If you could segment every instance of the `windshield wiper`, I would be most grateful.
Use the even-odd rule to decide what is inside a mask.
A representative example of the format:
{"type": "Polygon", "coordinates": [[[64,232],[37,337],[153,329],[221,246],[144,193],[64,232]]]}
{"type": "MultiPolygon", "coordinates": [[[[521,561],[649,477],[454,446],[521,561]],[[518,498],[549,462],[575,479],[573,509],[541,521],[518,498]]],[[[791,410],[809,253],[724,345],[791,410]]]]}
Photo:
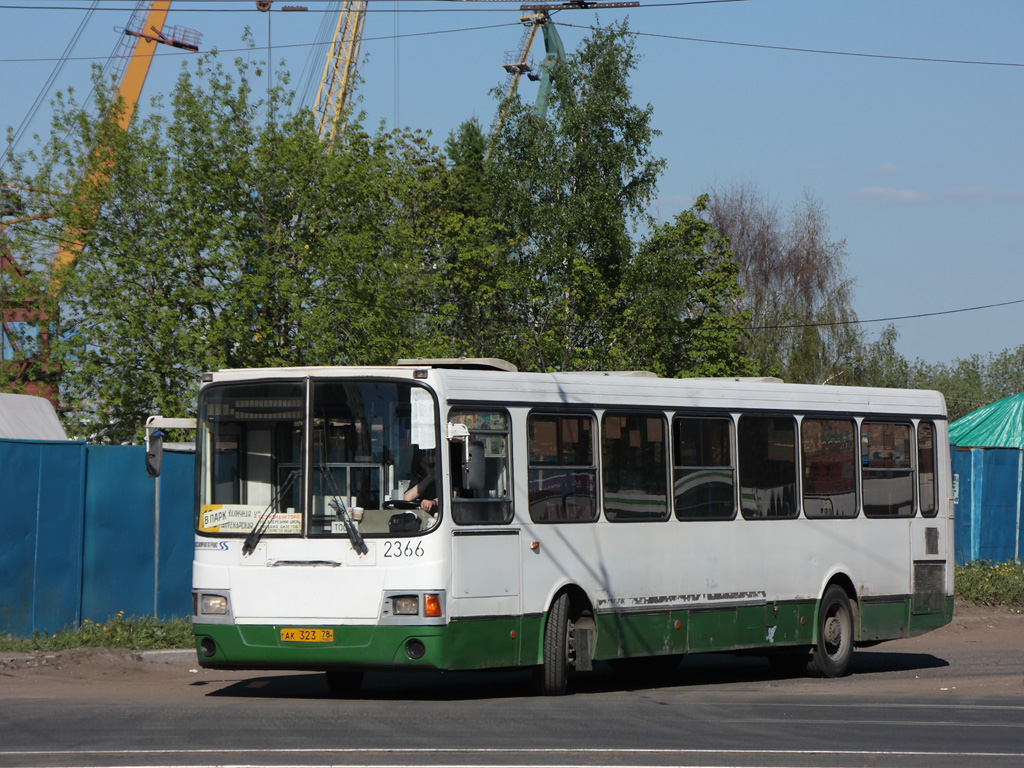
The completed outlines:
{"type": "Polygon", "coordinates": [[[299,474],[299,470],[292,470],[284,482],[272,498],[266,509],[262,512],[255,525],[243,541],[242,554],[247,557],[253,552],[269,526],[272,518],[276,512],[278,502],[290,488],[299,474]]]}
{"type": "Polygon", "coordinates": [[[351,545],[358,555],[362,556],[368,553],[368,548],[361,534],[358,530],[347,508],[338,491],[332,475],[324,464],[320,462],[320,471],[325,476],[330,487],[331,499],[327,505],[334,510],[337,517],[340,518],[349,538],[351,545]]]}
{"type": "Polygon", "coordinates": [[[364,555],[368,553],[368,548],[361,534],[358,530],[347,509],[339,497],[334,496],[328,503],[328,506],[335,510],[336,515],[340,517],[348,535],[353,548],[360,556],[364,555]]]}

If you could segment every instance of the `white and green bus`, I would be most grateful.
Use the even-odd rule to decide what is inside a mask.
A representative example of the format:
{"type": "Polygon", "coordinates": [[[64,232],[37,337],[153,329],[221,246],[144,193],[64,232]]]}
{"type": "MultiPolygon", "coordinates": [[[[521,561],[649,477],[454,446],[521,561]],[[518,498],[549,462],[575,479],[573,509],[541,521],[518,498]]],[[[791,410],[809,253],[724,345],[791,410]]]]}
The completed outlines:
{"type": "Polygon", "coordinates": [[[539,693],[562,694],[571,670],[590,670],[598,660],[627,668],[669,669],[686,653],[734,651],[761,653],[788,669],[810,665],[826,677],[846,674],[855,647],[927,632],[951,621],[953,602],[953,528],[947,420],[943,397],[936,392],[798,385],[763,379],[664,379],[641,373],[521,373],[501,360],[421,360],[385,367],[324,367],[227,370],[204,375],[198,403],[193,621],[200,664],[211,668],[324,670],[332,692],[357,693],[365,670],[533,668],[539,693]]]}

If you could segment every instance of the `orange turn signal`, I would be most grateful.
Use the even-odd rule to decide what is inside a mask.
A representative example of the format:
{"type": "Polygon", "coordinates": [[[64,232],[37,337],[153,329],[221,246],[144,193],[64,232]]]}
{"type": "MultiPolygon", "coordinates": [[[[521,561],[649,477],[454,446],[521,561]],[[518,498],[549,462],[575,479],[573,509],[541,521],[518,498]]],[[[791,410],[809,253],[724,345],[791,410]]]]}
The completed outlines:
{"type": "Polygon", "coordinates": [[[424,597],[424,617],[440,617],[442,614],[440,600],[438,594],[426,594],[424,597]]]}

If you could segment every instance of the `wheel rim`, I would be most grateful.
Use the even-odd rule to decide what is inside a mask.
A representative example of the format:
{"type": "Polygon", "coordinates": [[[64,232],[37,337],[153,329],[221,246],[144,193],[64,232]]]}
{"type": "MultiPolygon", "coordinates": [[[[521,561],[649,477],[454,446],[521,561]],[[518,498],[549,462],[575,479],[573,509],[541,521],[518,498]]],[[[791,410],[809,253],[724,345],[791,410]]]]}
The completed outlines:
{"type": "Polygon", "coordinates": [[[844,654],[849,635],[849,619],[839,602],[831,606],[823,624],[823,642],[825,651],[830,658],[837,659],[844,654]]]}

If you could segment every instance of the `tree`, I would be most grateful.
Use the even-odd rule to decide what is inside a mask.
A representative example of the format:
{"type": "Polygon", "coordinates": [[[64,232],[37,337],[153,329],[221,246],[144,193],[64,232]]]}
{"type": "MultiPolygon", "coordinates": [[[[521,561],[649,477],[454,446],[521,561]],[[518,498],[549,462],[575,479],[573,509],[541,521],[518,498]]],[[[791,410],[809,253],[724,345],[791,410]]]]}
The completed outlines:
{"type": "MultiPolygon", "coordinates": [[[[366,133],[358,123],[350,123],[347,142],[328,153],[318,140],[309,111],[293,109],[283,80],[265,102],[252,96],[250,65],[238,61],[233,76],[209,55],[181,74],[171,98],[172,114],[158,108],[109,141],[111,180],[98,194],[92,221],[75,221],[82,208],[68,198],[56,200],[51,236],[62,235],[66,222],[81,238],[83,248],[73,266],[59,274],[61,307],[58,352],[65,364],[60,391],[78,424],[72,430],[114,443],[133,439],[145,417],[153,413],[172,416],[192,413],[200,372],[226,367],[387,363],[427,348],[432,331],[416,304],[434,290],[429,258],[437,249],[438,214],[447,171],[438,151],[421,135],[406,131],[366,133]]],[[[81,151],[90,145],[95,123],[69,103],[57,110],[57,125],[44,152],[41,175],[63,166],[65,177],[74,176],[81,151]]],[[[100,82],[98,100],[110,99],[100,82]]]]}
{"type": "Polygon", "coordinates": [[[738,266],[732,258],[724,239],[705,219],[708,196],[700,196],[692,210],[685,211],[672,222],[656,229],[640,246],[636,257],[626,266],[623,282],[624,300],[618,335],[612,350],[613,367],[628,369],[639,368],[670,376],[731,376],[753,374],[752,363],[740,353],[745,316],[730,314],[730,306],[740,298],[741,292],[736,280],[738,266]]]}
{"type": "MultiPolygon", "coordinates": [[[[317,139],[310,111],[293,108],[284,73],[264,101],[249,88],[260,73],[240,60],[231,73],[211,54],[184,69],[169,100],[115,134],[69,99],[59,98],[50,139],[31,160],[37,170],[24,186],[54,191],[47,201],[55,216],[32,231],[37,243],[75,240],[81,247],[76,260],[53,277],[61,289],[55,351],[62,364],[61,396],[73,419],[69,432],[111,442],[131,441],[148,415],[182,416],[191,413],[201,372],[228,367],[393,363],[398,356],[504,356],[528,370],[563,370],[626,367],[683,375],[747,372],[736,346],[744,316],[723,311],[736,294],[736,268],[700,206],[657,229],[645,212],[663,162],[650,156],[651,108],[633,105],[627,78],[635,63],[627,28],[600,30],[554,73],[551,106],[544,121],[519,102],[510,103],[488,164],[480,124],[467,124],[446,143],[447,158],[417,130],[371,131],[351,118],[345,139],[329,151],[317,139]],[[79,184],[99,166],[110,179],[104,185],[79,184]]],[[[118,109],[110,89],[96,82],[98,115],[118,109]]]]}
{"type": "Polygon", "coordinates": [[[710,222],[726,236],[740,268],[739,281],[745,292],[737,307],[749,313],[746,353],[756,361],[761,373],[779,375],[788,380],[811,383],[849,383],[863,341],[852,306],[854,281],[845,274],[846,241],[830,239],[828,220],[820,201],[807,192],[787,215],[751,184],[713,189],[709,206],[710,222]]]}
{"type": "Polygon", "coordinates": [[[862,386],[897,388],[906,388],[911,386],[911,365],[895,348],[899,335],[895,327],[889,324],[881,333],[876,341],[869,344],[864,344],[853,367],[850,383],[862,386]]]}
{"type": "Polygon", "coordinates": [[[975,354],[946,363],[927,363],[918,359],[913,366],[913,387],[941,390],[945,397],[950,420],[954,420],[987,404],[1024,391],[1024,344],[1014,349],[1006,349],[997,354],[983,355],[975,354]]]}
{"type": "Polygon", "coordinates": [[[501,105],[503,120],[493,143],[487,175],[493,218],[500,231],[510,269],[505,274],[509,290],[503,296],[506,314],[517,319],[505,345],[522,368],[559,371],[631,367],[653,369],[669,375],[695,370],[728,370],[733,359],[728,348],[735,338],[718,327],[720,305],[707,286],[716,283],[720,296],[731,296],[736,279],[721,262],[721,243],[695,212],[688,212],[671,224],[655,231],[647,210],[665,161],[650,155],[651,142],[658,133],[652,126],[653,107],[634,105],[628,78],[637,61],[627,25],[597,30],[574,53],[551,69],[552,90],[544,119],[516,97],[501,105]],[[642,230],[652,231],[641,243],[642,230]]]}

